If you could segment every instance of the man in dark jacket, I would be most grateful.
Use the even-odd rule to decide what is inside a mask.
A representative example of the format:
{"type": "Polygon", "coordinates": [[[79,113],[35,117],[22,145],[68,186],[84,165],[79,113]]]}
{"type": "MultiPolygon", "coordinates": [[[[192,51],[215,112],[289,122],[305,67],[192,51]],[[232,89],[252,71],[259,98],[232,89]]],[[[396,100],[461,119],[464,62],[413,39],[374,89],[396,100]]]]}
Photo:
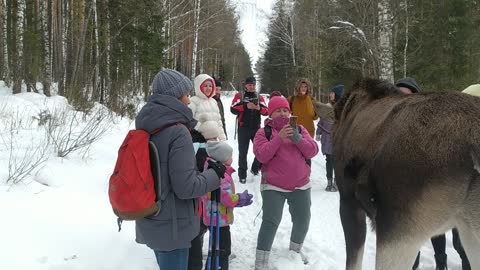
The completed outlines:
{"type": "Polygon", "coordinates": [[[154,251],[157,261],[161,269],[187,270],[188,250],[192,239],[198,235],[201,221],[196,213],[196,199],[206,193],[217,189],[226,168],[218,163],[211,163],[211,167],[202,173],[198,172],[195,165],[195,156],[190,131],[196,124],[192,112],[187,106],[189,102],[189,93],[193,88],[191,81],[179,72],[172,70],[164,69],[155,76],[152,84],[153,94],[136,118],[136,128],[151,132],[158,128],[164,128],[150,138],[158,149],[160,164],[160,179],[156,179],[155,187],[160,186],[161,193],[157,193],[157,200],[161,202],[161,211],[156,215],[136,221],[136,242],[148,245],[154,251]]]}
{"type": "Polygon", "coordinates": [[[221,96],[222,84],[220,80],[215,79],[215,86],[216,86],[215,90],[215,94],[213,97],[217,102],[218,107],[220,112],[221,118],[222,123],[224,132],[227,139],[228,139],[228,137],[226,129],[224,113],[224,109],[223,104],[220,97],[221,96]]]}
{"type": "MultiPolygon", "coordinates": [[[[261,115],[268,115],[267,106],[263,97],[258,95],[256,91],[256,79],[253,77],[248,77],[245,81],[245,89],[243,93],[237,93],[232,101],[231,112],[237,116],[238,128],[239,165],[238,174],[240,183],[246,183],[247,169],[247,156],[250,140],[253,144],[253,140],[257,131],[260,127],[261,119],[261,115]]],[[[251,168],[253,174],[258,174],[260,167],[260,162],[255,158],[251,168]]]]}

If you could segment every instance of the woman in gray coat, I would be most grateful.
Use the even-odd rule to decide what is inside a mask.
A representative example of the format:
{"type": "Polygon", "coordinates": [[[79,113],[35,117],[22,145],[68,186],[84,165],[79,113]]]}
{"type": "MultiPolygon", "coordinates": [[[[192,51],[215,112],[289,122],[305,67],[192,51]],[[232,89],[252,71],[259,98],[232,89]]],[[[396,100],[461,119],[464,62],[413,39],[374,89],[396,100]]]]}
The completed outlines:
{"type": "Polygon", "coordinates": [[[198,172],[195,165],[195,155],[189,130],[193,128],[196,124],[191,111],[187,106],[189,102],[189,94],[193,87],[192,82],[182,74],[174,70],[164,69],[155,76],[152,84],[153,94],[136,118],[136,129],[142,129],[151,132],[161,127],[161,131],[151,137],[159,152],[160,168],[160,179],[155,179],[156,185],[161,187],[161,194],[157,193],[157,198],[161,203],[161,211],[156,215],[136,221],[136,241],[146,245],[154,251],[157,261],[161,269],[186,270],[188,261],[188,252],[191,240],[198,235],[200,218],[197,214],[197,198],[218,188],[220,183],[220,177],[225,173],[225,168],[222,164],[212,163],[210,167],[202,173],[198,172]]]}

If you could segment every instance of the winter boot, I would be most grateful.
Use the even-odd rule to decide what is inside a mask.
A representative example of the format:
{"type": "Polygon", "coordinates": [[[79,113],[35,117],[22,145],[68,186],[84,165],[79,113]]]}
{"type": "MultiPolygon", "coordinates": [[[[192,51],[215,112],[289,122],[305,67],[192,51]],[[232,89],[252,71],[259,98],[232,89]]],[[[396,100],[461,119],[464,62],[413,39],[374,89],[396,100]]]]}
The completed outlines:
{"type": "Polygon", "coordinates": [[[246,178],[240,178],[239,181],[241,184],[245,184],[246,182],[246,178]]]}
{"type": "Polygon", "coordinates": [[[413,266],[412,265],[412,270],[417,270],[419,266],[420,252],[418,252],[417,255],[416,259],[413,266]]]}
{"type": "Polygon", "coordinates": [[[337,187],[335,179],[332,181],[332,186],[331,191],[334,192],[338,191],[338,187],[337,187]]]}
{"type": "Polygon", "coordinates": [[[436,270],[448,270],[447,265],[447,255],[445,254],[435,254],[434,257],[435,255],[436,266],[436,270]]]}
{"type": "Polygon", "coordinates": [[[269,259],[270,251],[265,251],[256,249],[255,266],[254,270],[268,270],[269,259]]]}
{"type": "Polygon", "coordinates": [[[301,251],[303,244],[301,244],[295,243],[291,241],[290,243],[289,250],[291,250],[297,253],[299,253],[304,264],[308,264],[309,261],[308,260],[307,256],[301,251]]]}
{"type": "Polygon", "coordinates": [[[462,258],[462,270],[471,270],[471,267],[468,259],[465,257],[466,258],[462,258]]]}
{"type": "Polygon", "coordinates": [[[328,182],[326,187],[325,190],[328,191],[332,191],[332,179],[327,179],[328,182]]]}
{"type": "Polygon", "coordinates": [[[258,175],[261,168],[261,163],[257,162],[254,161],[252,164],[250,172],[255,176],[257,176],[258,175]]]}

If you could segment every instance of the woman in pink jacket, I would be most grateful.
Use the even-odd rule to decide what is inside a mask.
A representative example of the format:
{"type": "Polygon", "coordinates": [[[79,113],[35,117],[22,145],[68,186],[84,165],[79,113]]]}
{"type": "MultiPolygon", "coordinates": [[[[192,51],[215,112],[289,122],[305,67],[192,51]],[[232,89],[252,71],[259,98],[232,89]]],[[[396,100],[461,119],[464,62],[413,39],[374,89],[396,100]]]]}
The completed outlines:
{"type": "Polygon", "coordinates": [[[289,126],[290,110],[288,100],[281,96],[272,97],[268,106],[269,117],[265,122],[266,128],[271,130],[270,137],[266,136],[265,128],[261,129],[256,133],[253,150],[256,157],[262,164],[261,192],[263,201],[263,213],[262,222],[258,237],[255,264],[255,270],[268,269],[268,263],[270,252],[276,232],[281,220],[285,201],[287,201],[293,224],[290,241],[290,250],[300,253],[304,262],[308,263],[306,257],[300,252],[309,227],[311,199],[310,168],[306,160],[313,158],[319,151],[318,146],[303,126],[293,128],[289,126]]]}

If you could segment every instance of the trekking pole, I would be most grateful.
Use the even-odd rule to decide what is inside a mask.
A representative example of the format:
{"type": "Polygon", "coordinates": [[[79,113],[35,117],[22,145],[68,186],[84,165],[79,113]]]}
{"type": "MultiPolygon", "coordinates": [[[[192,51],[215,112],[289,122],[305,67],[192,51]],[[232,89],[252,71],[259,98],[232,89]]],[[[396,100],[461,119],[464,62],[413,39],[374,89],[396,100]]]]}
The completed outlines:
{"type": "Polygon", "coordinates": [[[213,252],[212,244],[213,246],[213,232],[212,234],[213,226],[213,211],[214,213],[213,206],[213,202],[214,198],[213,197],[214,192],[211,192],[210,201],[210,223],[209,227],[210,231],[208,248],[207,267],[208,270],[211,270],[212,250],[213,252]]]}
{"type": "Polygon", "coordinates": [[[234,140],[236,140],[237,135],[238,121],[238,117],[237,115],[235,123],[235,127],[234,140]]]}
{"type": "Polygon", "coordinates": [[[217,208],[216,209],[216,218],[217,222],[216,225],[216,253],[215,251],[216,266],[215,270],[218,270],[219,268],[219,263],[220,245],[220,211],[219,207],[220,201],[220,191],[219,189],[219,194],[217,194],[218,197],[216,201],[217,208]]]}

